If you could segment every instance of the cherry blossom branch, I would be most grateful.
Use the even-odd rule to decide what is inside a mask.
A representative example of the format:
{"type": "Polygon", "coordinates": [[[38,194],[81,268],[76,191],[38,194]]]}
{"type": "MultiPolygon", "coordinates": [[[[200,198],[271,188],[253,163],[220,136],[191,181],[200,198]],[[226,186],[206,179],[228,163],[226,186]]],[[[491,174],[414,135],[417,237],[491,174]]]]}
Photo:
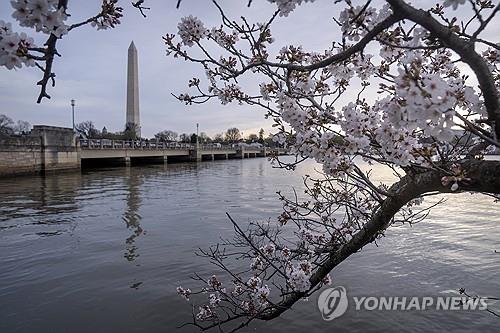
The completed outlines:
{"type": "MultiPolygon", "coordinates": [[[[146,16],[144,12],[144,10],[149,10],[152,8],[148,7],[142,6],[145,0],[139,0],[135,2],[132,2],[132,6],[138,9],[143,17],[146,18],[146,16]]],[[[180,5],[180,0],[179,0],[177,5],[177,9],[180,5]]]]}
{"type": "MultiPolygon", "coordinates": [[[[308,157],[321,164],[320,179],[304,178],[306,200],[294,189],[289,198],[278,192],[284,210],[277,220],[277,226],[271,228],[269,223],[251,223],[246,232],[231,219],[237,236],[204,252],[211,261],[228,274],[238,292],[230,299],[220,298],[224,304],[239,304],[233,314],[242,313],[250,321],[256,319],[270,320],[290,308],[296,301],[317,291],[329,280],[328,272],[361,248],[383,236],[385,229],[393,223],[417,223],[425,219],[433,205],[415,209],[426,197],[440,193],[472,192],[485,193],[497,191],[499,166],[485,165],[481,175],[475,171],[485,142],[482,136],[491,137],[490,129],[475,125],[472,120],[484,116],[483,97],[467,84],[456,65],[457,59],[447,41],[393,7],[392,15],[388,5],[378,11],[366,0],[362,6],[353,6],[349,0],[338,21],[343,38],[321,53],[304,51],[301,46],[288,45],[282,48],[272,63],[265,47],[272,42],[270,26],[252,24],[242,17],[242,24],[229,19],[214,0],[222,19],[221,28],[206,29],[201,20],[191,16],[183,18],[179,26],[180,43],[174,42],[175,34],[164,37],[169,51],[175,56],[203,65],[209,83],[207,92],[200,88],[200,79],[190,79],[189,86],[197,90],[194,97],[183,93],[177,97],[187,103],[195,103],[218,97],[224,105],[232,101],[263,107],[278,133],[273,138],[281,145],[287,143],[296,160],[287,162],[277,159],[275,166],[291,170],[308,157]],[[375,183],[370,172],[363,172],[359,165],[360,157],[367,163],[379,163],[390,168],[399,181],[392,185],[375,183]],[[229,82],[250,72],[268,80],[259,85],[260,93],[245,93],[243,88],[229,82]],[[370,60],[373,56],[363,51],[371,41],[378,42],[382,48],[380,66],[370,60]],[[375,103],[369,103],[365,95],[371,82],[370,77],[380,80],[379,97],[375,103]],[[230,259],[251,260],[250,268],[231,269],[228,264],[230,259]],[[452,127],[456,118],[461,119],[467,131],[458,134],[452,127]],[[205,41],[218,43],[224,55],[215,54],[205,41]],[[184,47],[195,47],[203,55],[193,58],[184,47]],[[361,80],[361,88],[350,89],[353,77],[361,80]],[[286,226],[294,228],[281,233],[272,229],[286,226]],[[339,108],[341,95],[351,101],[339,108]],[[489,181],[477,183],[479,176],[490,177],[489,181]]],[[[223,318],[216,311],[226,314],[226,305],[220,307],[217,294],[230,295],[211,285],[209,303],[201,306],[197,317],[212,322],[208,327],[215,327],[223,318]]],[[[483,56],[492,71],[496,71],[497,54],[492,50],[483,56]]],[[[279,15],[286,16],[290,9],[278,3],[279,15]]],[[[442,16],[448,30],[454,29],[453,22],[442,16]]],[[[479,13],[471,20],[479,20],[479,13]]],[[[462,40],[468,44],[472,38],[462,40]]],[[[444,8],[437,6],[436,13],[444,8]]]]}
{"type": "Polygon", "coordinates": [[[476,126],[466,118],[461,115],[457,112],[457,117],[464,122],[466,126],[465,125],[464,129],[467,129],[481,138],[490,144],[500,148],[500,142],[497,141],[492,138],[488,135],[481,132],[483,131],[480,127],[476,126]]]}
{"type": "MultiPolygon", "coordinates": [[[[332,270],[351,255],[357,252],[366,245],[374,241],[378,235],[388,226],[396,213],[408,202],[428,192],[438,191],[442,193],[452,193],[454,192],[440,183],[444,174],[434,171],[412,176],[406,176],[388,189],[392,196],[387,198],[368,223],[364,225],[362,230],[353,235],[352,239],[338,250],[330,254],[329,259],[313,273],[310,279],[312,289],[332,270]]],[[[466,160],[460,165],[467,171],[471,181],[467,184],[460,184],[462,191],[486,192],[500,194],[500,161],[476,161],[466,160]]],[[[290,308],[306,294],[306,292],[293,292],[272,312],[259,318],[265,320],[274,319],[290,308]]]]}
{"type": "MultiPolygon", "coordinates": [[[[37,85],[40,85],[40,93],[36,103],[41,103],[42,99],[45,98],[51,99],[50,95],[48,95],[47,90],[47,85],[50,79],[52,82],[52,86],[55,87],[55,73],[52,72],[53,63],[54,59],[54,55],[58,54],[56,49],[57,37],[52,33],[45,44],[46,45],[45,58],[45,66],[43,70],[43,76],[41,80],[37,82],[37,85]]],[[[68,0],[59,0],[58,5],[59,9],[63,8],[66,11],[68,0]]]]}
{"type": "Polygon", "coordinates": [[[471,37],[472,40],[475,40],[479,35],[484,30],[494,17],[500,10],[500,4],[497,4],[497,5],[492,12],[489,17],[485,20],[481,20],[481,24],[479,28],[475,31],[471,37]]]}
{"type": "Polygon", "coordinates": [[[278,63],[266,61],[260,61],[252,63],[236,73],[235,76],[238,76],[255,67],[263,65],[278,68],[283,68],[289,70],[302,71],[307,72],[326,67],[332,64],[344,61],[348,59],[353,55],[363,50],[366,46],[369,43],[380,33],[402,19],[399,15],[393,14],[378,24],[357,43],[344,51],[324,59],[324,60],[308,65],[299,65],[288,63],[278,63]]]}
{"type": "Polygon", "coordinates": [[[468,42],[460,38],[447,27],[438,22],[426,11],[416,9],[406,3],[402,0],[386,0],[393,8],[393,10],[408,19],[420,25],[428,30],[438,38],[449,48],[461,56],[461,60],[467,64],[474,72],[478,80],[482,92],[490,123],[495,129],[496,138],[500,137],[500,102],[496,85],[487,64],[481,56],[472,48],[468,42]]]}

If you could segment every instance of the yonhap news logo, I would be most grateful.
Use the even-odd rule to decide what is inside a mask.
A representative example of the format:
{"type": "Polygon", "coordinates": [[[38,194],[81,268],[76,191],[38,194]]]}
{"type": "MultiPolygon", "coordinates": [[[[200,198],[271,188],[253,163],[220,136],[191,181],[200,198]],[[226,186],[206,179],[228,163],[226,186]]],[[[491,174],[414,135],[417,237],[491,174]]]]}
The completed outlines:
{"type": "Polygon", "coordinates": [[[318,299],[318,307],[321,313],[322,317],[325,321],[330,321],[343,315],[346,311],[348,307],[348,301],[346,289],[341,286],[337,286],[339,287],[325,289],[320,295],[318,299]]]}
{"type": "Polygon", "coordinates": [[[459,296],[441,296],[431,297],[427,296],[423,297],[411,296],[354,296],[349,298],[345,287],[339,286],[332,288],[328,288],[321,292],[318,299],[318,308],[324,321],[330,321],[343,315],[348,309],[349,303],[353,304],[356,311],[422,311],[427,310],[450,311],[482,311],[488,309],[488,298],[459,296]]]}

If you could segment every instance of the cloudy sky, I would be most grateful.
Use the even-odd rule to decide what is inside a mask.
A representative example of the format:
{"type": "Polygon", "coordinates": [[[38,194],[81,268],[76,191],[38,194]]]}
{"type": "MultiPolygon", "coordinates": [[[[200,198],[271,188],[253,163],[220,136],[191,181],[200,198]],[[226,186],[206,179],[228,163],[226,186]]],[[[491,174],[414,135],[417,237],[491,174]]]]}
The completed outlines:
{"type": "MultiPolygon", "coordinates": [[[[191,14],[200,18],[208,28],[220,25],[221,19],[217,10],[210,0],[183,0],[180,9],[176,9],[177,0],[146,0],[151,9],[146,20],[127,0],[118,1],[125,8],[122,24],[108,31],[99,31],[87,25],[71,32],[58,42],[58,51],[63,55],[54,62],[54,70],[57,75],[57,86],[48,90],[53,98],[36,105],[39,90],[35,83],[42,77],[39,70],[32,68],[10,71],[0,67],[0,113],[6,114],[15,120],[22,119],[34,124],[45,124],[71,127],[71,114],[70,99],[76,99],[76,122],[92,120],[99,129],[105,126],[112,131],[122,130],[125,122],[127,49],[132,39],[138,48],[141,122],[143,135],[148,137],[164,129],[170,129],[180,133],[196,131],[196,123],[200,123],[200,130],[212,135],[222,132],[230,127],[239,127],[245,135],[258,132],[261,127],[269,133],[271,123],[264,119],[262,110],[234,104],[223,106],[216,101],[202,105],[186,106],[172,97],[171,93],[179,94],[187,91],[187,81],[193,77],[205,78],[199,66],[182,60],[166,56],[166,50],[161,37],[167,33],[176,33],[180,18],[191,14]]],[[[321,51],[329,48],[333,40],[339,40],[339,29],[331,17],[338,17],[340,6],[335,6],[333,0],[320,0],[304,4],[287,18],[278,18],[272,28],[276,41],[269,50],[273,56],[284,45],[303,45],[306,50],[321,51]]],[[[227,15],[235,20],[244,15],[250,22],[264,22],[271,16],[276,7],[265,0],[254,0],[251,7],[247,9],[248,0],[219,0],[227,15]]],[[[70,0],[68,12],[72,15],[67,24],[78,22],[98,13],[101,0],[70,0]]],[[[0,19],[14,23],[10,1],[0,0],[0,19]]],[[[500,33],[500,26],[491,25],[483,34],[495,41],[500,33]]],[[[244,87],[251,86],[255,88],[264,79],[253,77],[240,82],[244,87]]],[[[470,6],[466,4],[455,11],[449,11],[455,16],[470,12],[470,6]]],[[[46,39],[45,35],[37,35],[31,30],[24,30],[41,44],[46,39]]],[[[417,5],[429,8],[436,1],[422,0],[417,5]]],[[[370,44],[367,52],[378,55],[377,44],[370,44]]],[[[378,7],[385,1],[374,0],[371,5],[378,7]]],[[[468,72],[467,66],[460,66],[464,73],[468,72]]]]}
{"type": "MultiPolygon", "coordinates": [[[[181,93],[187,91],[187,81],[194,76],[204,77],[198,66],[165,55],[165,48],[161,38],[165,33],[177,33],[177,24],[181,17],[191,14],[202,19],[207,27],[220,26],[220,16],[209,0],[183,0],[180,9],[176,9],[176,0],[148,0],[148,5],[152,7],[145,20],[129,1],[119,1],[124,8],[122,24],[108,31],[99,31],[89,26],[76,29],[58,42],[58,50],[63,56],[55,61],[54,67],[57,77],[56,87],[49,90],[50,100],[45,99],[41,104],[35,104],[39,91],[36,83],[40,78],[41,72],[34,68],[24,68],[15,72],[0,68],[0,113],[6,114],[15,120],[22,119],[34,124],[46,124],[71,127],[71,116],[70,99],[76,99],[76,122],[92,120],[99,129],[104,126],[113,131],[122,130],[125,122],[126,94],[126,72],[127,50],[132,39],[138,48],[139,59],[140,110],[143,136],[151,136],[162,129],[171,129],[180,133],[196,131],[196,122],[200,123],[200,130],[212,135],[221,132],[230,127],[239,127],[245,135],[256,132],[262,127],[269,133],[271,123],[265,120],[261,110],[233,104],[223,106],[216,102],[197,106],[187,106],[172,98],[171,93],[181,93]]],[[[320,50],[328,47],[338,32],[331,18],[338,13],[330,1],[318,1],[315,5],[306,4],[288,18],[278,18],[273,31],[277,41],[275,51],[285,44],[301,44],[310,49],[320,50]]],[[[243,15],[253,22],[266,20],[273,12],[276,7],[264,0],[255,0],[250,9],[246,7],[247,0],[221,0],[221,4],[230,16],[236,19],[243,15]]],[[[100,0],[88,0],[82,1],[70,0],[68,12],[73,15],[67,23],[75,23],[98,12],[100,5],[100,0]]],[[[12,12],[9,0],[0,0],[0,20],[16,23],[10,16],[12,12]]],[[[16,27],[16,31],[25,31],[35,38],[40,45],[46,35],[37,35],[33,30],[24,30],[16,27]]]]}

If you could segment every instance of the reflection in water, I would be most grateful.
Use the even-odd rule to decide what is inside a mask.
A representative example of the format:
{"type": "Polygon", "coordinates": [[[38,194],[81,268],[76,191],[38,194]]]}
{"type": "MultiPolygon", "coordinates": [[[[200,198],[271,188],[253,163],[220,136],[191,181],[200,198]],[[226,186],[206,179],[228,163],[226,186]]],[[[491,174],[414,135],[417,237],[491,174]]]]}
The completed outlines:
{"type": "Polygon", "coordinates": [[[19,220],[24,225],[29,225],[33,226],[33,234],[42,237],[55,236],[67,232],[71,233],[74,229],[73,216],[79,207],[76,199],[77,191],[81,186],[81,174],[63,174],[58,177],[53,176],[41,177],[17,177],[0,179],[0,230],[19,227],[19,220]],[[70,227],[63,227],[68,224],[70,227]]]}
{"type": "MultiPolygon", "coordinates": [[[[204,248],[219,241],[221,237],[231,237],[234,232],[224,213],[229,212],[241,222],[278,216],[282,212],[275,192],[279,190],[293,196],[292,187],[300,194],[304,190],[301,175],[313,173],[317,165],[309,162],[299,166],[296,173],[273,169],[266,159],[244,159],[194,164],[106,169],[53,176],[0,179],[0,333],[21,332],[193,332],[192,327],[176,328],[191,319],[191,305],[176,295],[175,286],[193,287],[191,276],[195,271],[204,277],[219,273],[205,260],[192,254],[199,247],[204,248]]],[[[333,272],[334,284],[346,287],[351,296],[391,295],[396,296],[438,296],[461,287],[479,295],[498,296],[500,288],[500,256],[498,250],[500,211],[490,198],[478,195],[459,194],[448,197],[447,203],[432,210],[427,220],[412,227],[404,226],[389,229],[378,246],[368,246],[333,272]]],[[[322,321],[313,296],[310,302],[301,302],[281,318],[257,327],[256,331],[287,333],[340,331],[345,332],[498,332],[498,319],[484,312],[389,311],[353,311],[353,304],[342,317],[330,322],[322,321]]],[[[392,173],[373,167],[379,181],[390,180],[392,173]]],[[[248,263],[241,261],[242,269],[248,269],[248,263]]]]}
{"type": "Polygon", "coordinates": [[[137,252],[137,247],[135,243],[136,238],[143,234],[143,230],[140,224],[141,220],[141,217],[138,212],[141,203],[140,192],[140,187],[143,182],[142,177],[139,173],[131,172],[131,168],[127,168],[127,178],[124,179],[128,185],[128,189],[126,199],[126,208],[123,217],[124,220],[128,229],[132,230],[132,234],[126,239],[126,250],[124,257],[129,261],[134,261],[139,255],[137,252]]]}

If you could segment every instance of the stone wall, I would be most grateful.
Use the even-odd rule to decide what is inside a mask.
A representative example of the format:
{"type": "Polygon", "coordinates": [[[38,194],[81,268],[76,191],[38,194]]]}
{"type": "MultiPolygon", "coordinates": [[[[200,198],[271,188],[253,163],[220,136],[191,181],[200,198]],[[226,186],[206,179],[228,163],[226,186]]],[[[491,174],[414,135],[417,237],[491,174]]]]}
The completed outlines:
{"type": "Polygon", "coordinates": [[[12,174],[33,173],[41,172],[42,164],[41,139],[42,138],[23,135],[24,136],[10,136],[4,137],[0,136],[0,176],[12,174]]]}
{"type": "Polygon", "coordinates": [[[80,168],[80,148],[72,129],[49,126],[34,126],[33,130],[27,135],[8,136],[0,137],[0,176],[4,176],[28,173],[43,173],[74,169],[80,168]]]}

